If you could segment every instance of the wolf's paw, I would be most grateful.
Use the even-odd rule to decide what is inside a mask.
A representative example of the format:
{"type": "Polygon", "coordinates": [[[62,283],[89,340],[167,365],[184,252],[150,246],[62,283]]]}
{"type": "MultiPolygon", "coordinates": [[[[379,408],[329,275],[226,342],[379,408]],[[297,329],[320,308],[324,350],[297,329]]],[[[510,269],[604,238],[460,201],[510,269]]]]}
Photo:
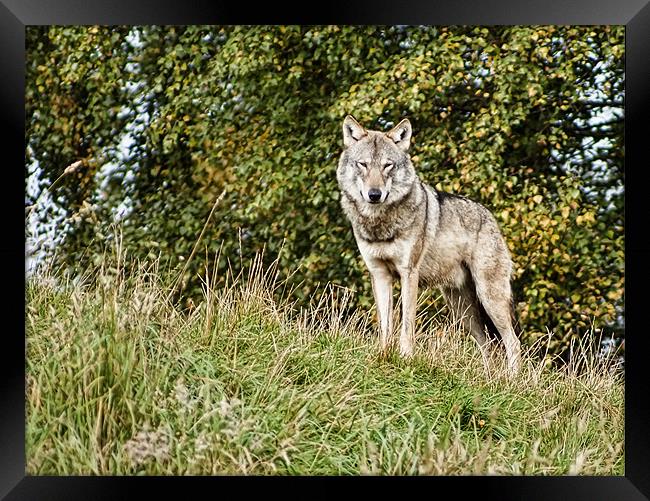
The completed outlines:
{"type": "Polygon", "coordinates": [[[405,358],[410,359],[413,355],[413,349],[411,345],[400,345],[400,355],[405,358]]]}
{"type": "Polygon", "coordinates": [[[521,369],[521,361],[519,360],[513,360],[508,362],[507,369],[507,374],[509,379],[512,379],[516,377],[519,373],[521,369]]]}

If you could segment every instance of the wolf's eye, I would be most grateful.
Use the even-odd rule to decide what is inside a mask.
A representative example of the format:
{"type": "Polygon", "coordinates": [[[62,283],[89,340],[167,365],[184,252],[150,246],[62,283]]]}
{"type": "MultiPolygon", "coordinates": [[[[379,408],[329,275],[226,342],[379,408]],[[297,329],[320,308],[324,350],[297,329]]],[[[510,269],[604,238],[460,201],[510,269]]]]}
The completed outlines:
{"type": "Polygon", "coordinates": [[[367,166],[366,162],[357,161],[357,163],[356,161],[358,167],[367,168],[367,166]]]}
{"type": "Polygon", "coordinates": [[[386,162],[383,166],[383,170],[387,172],[388,171],[394,166],[394,163],[389,161],[390,162],[386,162]]]}

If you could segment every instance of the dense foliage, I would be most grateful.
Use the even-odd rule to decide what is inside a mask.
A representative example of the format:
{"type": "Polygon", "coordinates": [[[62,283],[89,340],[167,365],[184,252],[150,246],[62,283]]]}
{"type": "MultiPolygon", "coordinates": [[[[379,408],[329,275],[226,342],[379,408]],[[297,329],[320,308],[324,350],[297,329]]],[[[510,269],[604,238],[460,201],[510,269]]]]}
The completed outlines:
{"type": "Polygon", "coordinates": [[[264,246],[269,261],[280,253],[280,270],[291,277],[297,299],[307,300],[322,283],[331,282],[358,290],[358,305],[370,305],[370,287],[349,226],[339,207],[335,170],[341,147],[341,120],[349,112],[369,128],[385,129],[407,116],[415,127],[411,154],[422,179],[440,189],[461,193],[483,203],[495,213],[510,246],[515,264],[514,291],[525,340],[532,341],[550,329],[554,332],[553,351],[562,352],[572,338],[600,327],[622,339],[623,291],[623,168],[624,28],[611,26],[411,27],[264,26],[250,27],[151,27],[28,27],[27,32],[27,164],[45,190],[72,162],[83,159],[83,167],[62,179],[53,190],[53,206],[33,213],[44,222],[56,217],[55,206],[65,213],[58,226],[57,259],[77,271],[102,258],[100,249],[112,235],[111,224],[119,219],[128,253],[142,257],[164,256],[172,266],[184,267],[216,199],[222,195],[187,271],[187,295],[201,291],[197,275],[221,248],[220,266],[238,266],[264,246]]]}

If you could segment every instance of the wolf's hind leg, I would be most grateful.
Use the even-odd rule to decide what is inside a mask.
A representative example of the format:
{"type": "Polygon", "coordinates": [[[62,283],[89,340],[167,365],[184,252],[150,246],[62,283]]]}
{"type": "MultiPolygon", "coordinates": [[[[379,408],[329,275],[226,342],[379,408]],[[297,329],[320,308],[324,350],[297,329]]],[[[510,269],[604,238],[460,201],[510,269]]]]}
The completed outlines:
{"type": "Polygon", "coordinates": [[[505,348],[508,364],[508,372],[512,375],[516,374],[519,370],[521,365],[521,351],[520,342],[515,333],[512,322],[511,290],[509,280],[503,277],[487,276],[485,274],[481,277],[476,279],[476,291],[479,300],[495,326],[501,335],[505,348]]]}
{"type": "Polygon", "coordinates": [[[444,288],[442,291],[448,306],[452,312],[454,320],[460,320],[464,328],[470,333],[477,343],[481,352],[482,358],[486,369],[489,369],[489,363],[490,353],[488,341],[485,332],[476,295],[469,285],[466,285],[461,288],[444,288]]]}

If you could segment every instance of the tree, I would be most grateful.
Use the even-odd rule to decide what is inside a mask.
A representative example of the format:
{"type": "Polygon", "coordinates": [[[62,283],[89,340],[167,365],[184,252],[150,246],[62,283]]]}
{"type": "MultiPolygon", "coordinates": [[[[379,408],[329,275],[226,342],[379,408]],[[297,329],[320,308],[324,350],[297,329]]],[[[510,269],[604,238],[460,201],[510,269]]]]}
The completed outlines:
{"type": "MultiPolygon", "coordinates": [[[[116,217],[122,221],[124,242],[132,255],[148,258],[161,254],[178,268],[188,256],[218,195],[223,195],[200,246],[210,256],[221,249],[221,270],[229,263],[237,269],[263,247],[269,262],[279,255],[279,269],[288,278],[298,301],[307,301],[320,285],[331,282],[356,289],[358,306],[371,305],[370,286],[349,227],[339,207],[335,170],[341,147],[341,121],[349,112],[370,128],[386,129],[403,117],[410,117],[414,128],[413,160],[424,181],[442,190],[460,192],[490,207],[501,225],[515,260],[514,288],[521,325],[528,343],[553,330],[552,352],[563,353],[573,337],[585,335],[592,323],[622,338],[623,290],[623,164],[624,28],[615,26],[403,27],[274,26],[270,27],[150,27],[68,27],[28,28],[27,109],[28,162],[39,162],[41,185],[56,178],[67,165],[82,157],[89,167],[61,185],[55,199],[70,220],[58,249],[58,259],[77,271],[98,258],[116,217]]],[[[187,269],[187,295],[198,294],[204,257],[195,258],[187,269]]]]}

